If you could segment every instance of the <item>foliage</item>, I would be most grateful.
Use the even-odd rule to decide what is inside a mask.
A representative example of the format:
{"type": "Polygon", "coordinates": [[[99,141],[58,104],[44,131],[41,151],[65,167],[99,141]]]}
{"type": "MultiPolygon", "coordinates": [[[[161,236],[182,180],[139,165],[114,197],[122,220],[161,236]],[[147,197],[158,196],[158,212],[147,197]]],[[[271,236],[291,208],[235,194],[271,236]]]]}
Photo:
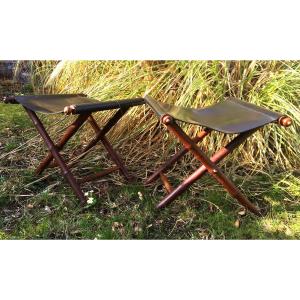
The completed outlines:
{"type": "MultiPolygon", "coordinates": [[[[155,205],[164,195],[161,185],[157,183],[151,188],[142,186],[142,180],[149,174],[154,162],[167,156],[167,143],[164,136],[160,136],[159,146],[145,143],[141,144],[155,150],[150,156],[137,142],[125,131],[126,123],[122,123],[119,131],[114,132],[109,138],[115,138],[121,132],[125,132],[123,147],[119,147],[131,172],[137,175],[139,181],[135,184],[127,184],[119,174],[115,173],[97,182],[87,183],[82,187],[92,201],[86,207],[79,207],[77,200],[57,169],[49,169],[41,176],[36,176],[33,171],[45,154],[42,140],[36,132],[21,106],[0,104],[0,239],[215,239],[300,239],[300,219],[299,208],[300,190],[299,171],[285,171],[277,173],[263,172],[253,175],[252,171],[246,173],[234,172],[233,180],[242,188],[249,198],[266,212],[265,217],[259,218],[249,214],[241,215],[239,204],[226,194],[220,185],[207,176],[165,210],[159,211],[155,210],[155,205]]],[[[72,169],[77,177],[82,172],[100,171],[107,166],[111,166],[111,162],[98,145],[82,164],[78,164],[72,169]]],[[[60,136],[64,125],[70,122],[69,118],[41,116],[52,137],[56,139],[60,136]]],[[[86,128],[80,134],[71,140],[63,155],[88,140],[93,131],[86,128]]],[[[177,178],[171,181],[178,183],[188,170],[184,162],[176,167],[177,178]]],[[[33,93],[28,85],[20,89],[19,85],[14,93],[33,93]]],[[[50,76],[50,68],[45,67],[38,76],[43,77],[46,72],[50,76]]],[[[147,135],[141,135],[140,142],[147,140],[147,135]]],[[[8,91],[12,91],[13,87],[9,86],[8,91]]],[[[51,69],[57,63],[53,61],[51,69]]],[[[150,131],[150,138],[155,130],[150,131]]]]}
{"type": "MultiPolygon", "coordinates": [[[[64,61],[58,62],[40,61],[33,63],[34,76],[33,83],[36,92],[61,93],[84,93],[100,100],[118,99],[143,96],[149,94],[161,101],[188,107],[204,107],[230,96],[237,97],[273,110],[279,111],[292,117],[294,121],[293,126],[288,129],[272,125],[258,132],[236,152],[230,157],[230,165],[234,166],[236,161],[257,170],[265,169],[283,169],[299,167],[300,145],[299,133],[300,117],[299,103],[300,89],[300,67],[298,61],[64,61]]],[[[120,126],[111,136],[114,141],[129,134],[134,140],[138,139],[141,146],[137,151],[151,153],[155,152],[158,148],[152,141],[153,137],[162,142],[162,149],[167,149],[170,145],[168,140],[157,131],[157,120],[152,116],[151,112],[143,107],[135,108],[121,121],[120,126]]],[[[206,138],[202,145],[208,149],[214,149],[213,145],[222,146],[229,139],[221,134],[206,138]]],[[[188,125],[186,128],[190,133],[195,134],[188,125]]],[[[108,116],[100,117],[104,120],[108,116]]]]}

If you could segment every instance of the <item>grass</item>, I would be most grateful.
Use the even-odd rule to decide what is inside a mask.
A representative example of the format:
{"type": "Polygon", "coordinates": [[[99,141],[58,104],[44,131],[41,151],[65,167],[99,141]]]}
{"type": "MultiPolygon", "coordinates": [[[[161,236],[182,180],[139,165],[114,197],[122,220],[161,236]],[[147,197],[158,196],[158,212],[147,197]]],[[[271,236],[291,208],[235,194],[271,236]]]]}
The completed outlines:
{"type": "MultiPolygon", "coordinates": [[[[155,211],[155,205],[165,194],[159,182],[150,187],[144,187],[142,183],[156,166],[177,148],[169,139],[149,110],[144,107],[133,109],[108,136],[123,157],[130,171],[138,177],[136,183],[128,185],[120,175],[115,173],[97,182],[84,184],[83,190],[90,193],[94,203],[82,208],[57,169],[49,169],[41,176],[36,176],[33,171],[45,154],[41,139],[37,134],[24,111],[19,106],[0,104],[0,239],[300,239],[300,200],[299,157],[300,153],[299,124],[300,69],[298,62],[250,61],[229,62],[219,61],[101,61],[36,61],[29,63],[33,73],[32,85],[14,87],[0,82],[0,93],[74,93],[80,92],[104,100],[115,98],[135,97],[148,93],[160,100],[184,106],[201,107],[219,101],[224,97],[233,96],[288,114],[295,120],[293,126],[287,129],[274,125],[255,134],[250,143],[246,143],[237,151],[221,164],[226,173],[237,183],[250,199],[267,213],[261,219],[250,214],[241,215],[241,207],[212,180],[207,175],[165,210],[155,211]]],[[[74,167],[75,174],[92,172],[111,165],[101,146],[97,146],[90,154],[74,167]]],[[[53,139],[57,140],[72,117],[42,116],[53,139]]],[[[187,155],[169,174],[174,185],[178,184],[191,170],[187,167],[193,159],[187,155]]],[[[89,140],[93,132],[89,127],[73,138],[63,152],[64,156],[89,140]]],[[[225,143],[228,139],[220,134],[208,138],[202,146],[207,150],[225,143]]],[[[96,113],[95,117],[101,124],[108,118],[109,114],[96,113]]],[[[196,133],[187,125],[186,130],[192,135],[196,133]]]]}
{"type": "MultiPolygon", "coordinates": [[[[154,206],[164,194],[160,185],[148,188],[142,185],[140,179],[136,184],[125,185],[122,177],[116,174],[98,182],[83,185],[84,191],[93,191],[91,195],[95,200],[95,204],[83,208],[78,206],[77,200],[70,189],[61,178],[60,173],[52,170],[45,173],[46,177],[42,180],[34,175],[34,168],[39,160],[44,154],[39,144],[41,142],[24,111],[18,106],[0,104],[0,239],[296,239],[300,238],[300,179],[298,173],[284,172],[271,176],[262,173],[254,176],[237,176],[233,179],[239,184],[251,199],[268,212],[266,216],[259,218],[249,214],[242,216],[238,214],[240,207],[213,181],[207,177],[165,210],[156,211],[154,206]],[[29,138],[31,143],[25,143],[29,138]]],[[[98,147],[91,155],[100,158],[100,166],[110,163],[98,147]]],[[[83,163],[91,169],[95,168],[95,162],[87,160],[83,163]]],[[[130,165],[130,170],[135,172],[135,165],[130,165]]],[[[49,124],[53,122],[52,118],[45,120],[49,124]]]]}
{"type": "MultiPolygon", "coordinates": [[[[139,97],[147,93],[161,101],[188,107],[203,107],[219,101],[226,97],[232,96],[278,111],[293,117],[294,125],[287,130],[279,126],[273,126],[272,130],[266,128],[258,132],[238,151],[231,156],[231,162],[246,165],[252,169],[263,170],[299,168],[300,144],[299,134],[300,130],[300,112],[299,107],[300,87],[300,65],[298,61],[62,61],[58,63],[49,61],[41,62],[32,62],[34,88],[36,92],[47,93],[83,93],[100,100],[139,97]]],[[[143,143],[142,151],[153,152],[158,148],[152,142],[153,136],[162,142],[162,146],[166,149],[173,146],[164,136],[157,133],[157,119],[153,117],[151,111],[141,107],[133,109],[122,120],[118,129],[111,135],[111,139],[116,141],[130,132],[133,139],[139,139],[139,144],[143,143]]],[[[220,147],[229,140],[221,134],[206,138],[203,144],[210,150],[214,144],[220,147]]],[[[144,156],[137,156],[139,163],[143,163],[144,156]]],[[[193,135],[192,126],[186,126],[187,130],[193,135]]]]}

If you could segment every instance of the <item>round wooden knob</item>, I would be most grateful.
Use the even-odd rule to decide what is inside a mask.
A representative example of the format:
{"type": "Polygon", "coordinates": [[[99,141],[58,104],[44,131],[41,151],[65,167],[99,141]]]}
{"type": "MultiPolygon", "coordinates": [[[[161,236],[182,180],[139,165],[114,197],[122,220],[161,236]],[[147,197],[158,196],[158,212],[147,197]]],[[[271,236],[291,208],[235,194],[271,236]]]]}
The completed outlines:
{"type": "Polygon", "coordinates": [[[66,115],[73,114],[74,113],[76,108],[75,105],[72,105],[64,107],[64,112],[66,115]]]}
{"type": "Polygon", "coordinates": [[[16,104],[17,102],[14,96],[4,96],[2,99],[3,102],[7,104],[9,103],[12,104],[16,104]]]}
{"type": "Polygon", "coordinates": [[[162,116],[161,120],[163,124],[170,124],[173,120],[173,118],[169,115],[166,115],[162,116]]]}
{"type": "Polygon", "coordinates": [[[292,122],[292,119],[290,117],[284,116],[282,117],[278,120],[278,123],[282,126],[286,127],[291,126],[292,122]]]}

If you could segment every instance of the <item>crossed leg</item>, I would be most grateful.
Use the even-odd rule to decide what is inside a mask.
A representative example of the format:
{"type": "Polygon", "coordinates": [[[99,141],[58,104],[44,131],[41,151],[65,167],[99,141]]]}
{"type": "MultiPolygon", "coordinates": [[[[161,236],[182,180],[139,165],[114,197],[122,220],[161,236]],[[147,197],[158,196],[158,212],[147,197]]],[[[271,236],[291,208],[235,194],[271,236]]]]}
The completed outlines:
{"type": "MultiPolygon", "coordinates": [[[[111,158],[116,164],[126,179],[129,180],[132,178],[123,163],[121,159],[108,140],[105,135],[118,121],[126,112],[129,109],[120,109],[115,114],[101,130],[95,120],[91,114],[83,114],[78,117],[67,129],[60,141],[56,144],[56,148],[58,151],[62,150],[65,145],[69,140],[79,129],[83,125],[85,121],[88,121],[93,128],[97,136],[87,145],[79,156],[81,159],[87,154],[89,150],[95,146],[100,140],[111,158]]],[[[53,156],[51,150],[46,157],[42,161],[38,167],[36,171],[37,174],[40,174],[51,164],[52,167],[57,165],[57,161],[51,162],[53,160],[53,156]]],[[[116,170],[115,166],[114,168],[111,168],[112,171],[116,170]]],[[[73,166],[70,163],[69,166],[73,166]]],[[[106,171],[105,174],[109,174],[106,171]]]]}
{"type": "Polygon", "coordinates": [[[42,123],[36,114],[36,113],[24,107],[36,128],[42,137],[44,141],[49,149],[52,155],[52,158],[54,158],[58,164],[61,169],[62,173],[66,180],[67,180],[77,196],[80,200],[82,204],[86,203],[86,198],[83,193],[78,183],[68,167],[65,163],[58,150],[51,139],[44,127],[42,123]]]}
{"type": "Polygon", "coordinates": [[[182,143],[185,148],[176,154],[163,166],[154,174],[149,178],[152,181],[160,175],[163,170],[170,166],[170,163],[174,163],[188,151],[191,151],[194,155],[202,164],[202,166],[180,184],[177,188],[169,190],[169,194],[157,205],[157,208],[161,208],[172,202],[188,188],[192,184],[203,176],[207,171],[220,183],[221,183],[231,196],[235,198],[245,207],[255,214],[260,215],[260,210],[247,199],[245,195],[235,186],[231,180],[227,178],[220,168],[215,164],[225,157],[256,131],[258,129],[254,129],[241,134],[216,153],[209,159],[205,154],[197,145],[197,140],[193,140],[189,137],[186,134],[176,123],[171,116],[166,115],[162,118],[162,122],[166,125],[167,129],[175,135],[182,143]],[[181,152],[181,155],[177,154],[181,152]]]}
{"type": "Polygon", "coordinates": [[[53,164],[54,166],[58,165],[61,169],[64,176],[82,203],[86,203],[86,198],[80,188],[79,181],[80,183],[96,179],[119,169],[127,180],[131,179],[130,175],[123,163],[121,159],[105,136],[105,135],[118,121],[126,112],[129,108],[123,109],[119,109],[101,130],[93,117],[89,114],[85,114],[79,115],[75,121],[69,126],[59,142],[55,145],[46,130],[41,121],[36,114],[36,113],[24,107],[36,128],[42,137],[48,148],[49,152],[45,158],[41,162],[36,171],[37,174],[41,174],[50,164],[54,160],[53,164]],[[100,140],[103,144],[110,156],[117,166],[107,169],[99,173],[95,174],[76,180],[70,170],[70,164],[68,167],[59,152],[62,150],[65,145],[69,140],[87,120],[89,121],[96,133],[96,137],[86,146],[80,158],[86,155],[88,150],[95,146],[100,140]]]}
{"type": "Polygon", "coordinates": [[[100,140],[107,151],[111,158],[116,164],[124,176],[127,180],[130,180],[132,177],[129,173],[127,169],[122,161],[120,157],[114,149],[108,140],[105,135],[105,131],[100,129],[98,125],[92,116],[91,117],[91,123],[94,129],[97,134],[98,138],[98,140],[100,140]]]}
{"type": "MultiPolygon", "coordinates": [[[[180,160],[184,155],[188,153],[189,149],[185,148],[182,148],[181,150],[176,153],[153,173],[146,181],[146,184],[148,184],[152,182],[158,178],[159,176],[161,177],[165,176],[163,174],[163,172],[169,169],[172,165],[180,160]]],[[[206,128],[198,134],[193,140],[196,143],[198,143],[204,139],[212,130],[208,128],[206,128]]]]}
{"type": "MultiPolygon", "coordinates": [[[[78,116],[76,120],[70,125],[68,127],[66,131],[59,142],[55,145],[55,147],[58,151],[62,150],[65,145],[69,140],[79,129],[85,122],[89,117],[89,114],[83,114],[78,116]]],[[[36,174],[40,175],[49,165],[53,159],[53,155],[51,151],[47,154],[47,155],[41,162],[37,168],[36,170],[36,174]]]]}

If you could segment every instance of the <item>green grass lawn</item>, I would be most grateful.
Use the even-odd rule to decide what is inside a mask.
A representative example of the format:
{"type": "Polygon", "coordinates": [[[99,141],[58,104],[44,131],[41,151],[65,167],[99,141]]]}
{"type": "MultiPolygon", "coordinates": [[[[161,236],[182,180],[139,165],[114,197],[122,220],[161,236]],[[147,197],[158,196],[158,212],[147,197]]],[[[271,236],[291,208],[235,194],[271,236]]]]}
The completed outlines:
{"type": "MultiPolygon", "coordinates": [[[[263,208],[266,213],[264,217],[256,217],[249,213],[240,216],[241,207],[223,191],[223,189],[207,176],[192,189],[177,200],[165,210],[156,211],[155,204],[164,196],[164,192],[160,186],[144,187],[140,178],[133,184],[128,184],[117,174],[108,176],[104,179],[82,186],[85,192],[93,190],[90,194],[94,201],[92,205],[80,207],[76,198],[59,173],[52,169],[38,178],[34,173],[34,168],[45,153],[40,145],[41,141],[27,116],[20,106],[0,104],[0,239],[298,239],[300,235],[300,175],[284,172],[271,176],[266,174],[253,177],[235,176],[234,181],[240,185],[250,199],[263,208]],[[28,144],[23,144],[29,139],[33,139],[28,144]]],[[[90,169],[96,168],[91,162],[90,169]]],[[[90,163],[86,161],[81,166],[90,163]]],[[[129,166],[130,171],[135,166],[129,166]]]]}

